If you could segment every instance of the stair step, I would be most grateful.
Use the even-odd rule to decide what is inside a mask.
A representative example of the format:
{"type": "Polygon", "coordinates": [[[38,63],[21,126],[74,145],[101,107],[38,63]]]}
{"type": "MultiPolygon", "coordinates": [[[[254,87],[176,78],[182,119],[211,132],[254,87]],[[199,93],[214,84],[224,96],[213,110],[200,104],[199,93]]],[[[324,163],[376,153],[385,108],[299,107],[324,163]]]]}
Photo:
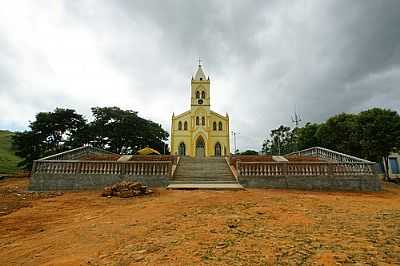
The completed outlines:
{"type": "Polygon", "coordinates": [[[170,181],[170,184],[176,184],[193,183],[201,183],[218,184],[235,184],[237,183],[236,180],[228,180],[224,181],[218,180],[197,180],[189,179],[187,180],[176,180],[170,181]]]}
{"type": "Polygon", "coordinates": [[[171,180],[170,184],[188,184],[192,183],[196,184],[237,184],[236,180],[233,176],[229,167],[226,162],[224,158],[220,157],[212,158],[185,158],[181,158],[181,159],[176,170],[175,176],[171,180]]]}
{"type": "Polygon", "coordinates": [[[203,176],[201,175],[208,176],[212,175],[217,176],[232,176],[231,174],[225,173],[209,172],[183,172],[181,173],[176,173],[175,177],[176,176],[203,176]]]}
{"type": "Polygon", "coordinates": [[[213,176],[205,177],[192,177],[187,176],[183,177],[174,177],[169,180],[175,181],[174,180],[206,180],[237,180],[233,177],[226,177],[222,178],[213,176]]]}
{"type": "Polygon", "coordinates": [[[220,184],[200,183],[184,183],[182,184],[171,184],[167,186],[167,189],[202,189],[221,190],[240,190],[245,189],[241,185],[237,183],[235,184],[220,184]]]}

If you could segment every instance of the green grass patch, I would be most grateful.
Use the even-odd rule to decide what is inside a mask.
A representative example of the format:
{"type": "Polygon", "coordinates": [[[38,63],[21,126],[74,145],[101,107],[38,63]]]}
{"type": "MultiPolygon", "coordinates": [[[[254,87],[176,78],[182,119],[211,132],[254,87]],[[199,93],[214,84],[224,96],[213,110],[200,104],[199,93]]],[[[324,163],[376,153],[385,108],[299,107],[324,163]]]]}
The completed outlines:
{"type": "Polygon", "coordinates": [[[11,137],[12,137],[14,133],[9,131],[0,130],[0,174],[13,174],[20,170],[17,165],[21,160],[21,158],[15,155],[15,151],[12,148],[12,142],[11,137]]]}

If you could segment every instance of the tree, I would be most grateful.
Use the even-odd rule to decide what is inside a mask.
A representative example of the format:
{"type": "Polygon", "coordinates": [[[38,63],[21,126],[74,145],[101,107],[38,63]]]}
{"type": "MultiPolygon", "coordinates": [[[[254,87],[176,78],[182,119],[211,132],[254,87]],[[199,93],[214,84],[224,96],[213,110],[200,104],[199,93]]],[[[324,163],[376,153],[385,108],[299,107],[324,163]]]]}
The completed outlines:
{"type": "Polygon", "coordinates": [[[82,115],[76,113],[75,110],[69,109],[56,108],[53,112],[41,112],[36,115],[35,121],[31,122],[29,126],[30,130],[22,132],[17,132],[13,137],[13,145],[16,150],[17,155],[23,158],[19,165],[26,169],[31,169],[34,160],[69,149],[82,145],[85,141],[81,132],[86,126],[86,121],[82,115]]]}
{"type": "Polygon", "coordinates": [[[107,107],[101,108],[97,107],[92,109],[94,121],[88,124],[82,115],[76,113],[75,110],[58,108],[53,112],[41,112],[36,115],[35,121],[31,122],[29,126],[30,130],[22,132],[16,133],[13,139],[13,144],[17,155],[21,156],[23,160],[20,165],[27,169],[31,168],[34,160],[60,152],[88,144],[118,153],[132,154],[138,150],[147,146],[154,148],[161,152],[168,152],[168,146],[163,142],[168,138],[168,133],[162,129],[160,125],[152,121],[139,117],[136,112],[128,110],[126,111],[116,107],[107,107]]]}
{"type": "Polygon", "coordinates": [[[320,125],[316,133],[317,142],[319,142],[321,146],[327,148],[344,153],[356,156],[361,156],[360,133],[358,123],[358,116],[354,114],[341,113],[330,118],[324,123],[320,125]]]}
{"type": "Polygon", "coordinates": [[[148,146],[162,152],[164,151],[164,142],[168,137],[168,133],[158,124],[146,119],[139,117],[137,112],[129,110],[122,110],[117,107],[96,107],[91,109],[95,120],[89,124],[90,143],[94,146],[102,148],[116,153],[129,154],[133,154],[138,150],[148,146]]]}
{"type": "Polygon", "coordinates": [[[383,157],[385,172],[384,174],[385,180],[389,180],[388,170],[388,158],[390,153],[400,148],[400,115],[395,111],[386,109],[374,108],[369,110],[361,112],[358,117],[359,125],[359,130],[361,133],[360,143],[362,156],[372,161],[380,161],[383,157]]]}
{"type": "Polygon", "coordinates": [[[258,152],[253,150],[246,150],[246,151],[239,154],[243,155],[258,155],[258,152]]]}
{"type": "Polygon", "coordinates": [[[292,152],[295,149],[297,136],[296,135],[297,130],[290,130],[292,128],[282,125],[275,129],[271,130],[270,139],[266,139],[263,144],[262,149],[263,154],[284,154],[292,152]]]}
{"type": "Polygon", "coordinates": [[[320,146],[321,146],[319,139],[316,134],[320,126],[319,124],[313,123],[309,123],[309,122],[304,125],[306,126],[297,129],[298,150],[301,150],[313,147],[320,146]]]}

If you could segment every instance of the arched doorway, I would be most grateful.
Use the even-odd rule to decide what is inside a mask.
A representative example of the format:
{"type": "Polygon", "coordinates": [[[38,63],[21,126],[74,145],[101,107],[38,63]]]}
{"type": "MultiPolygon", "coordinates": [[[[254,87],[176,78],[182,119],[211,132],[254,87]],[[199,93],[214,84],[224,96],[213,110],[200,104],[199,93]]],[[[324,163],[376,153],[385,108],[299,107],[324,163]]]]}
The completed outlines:
{"type": "Polygon", "coordinates": [[[215,144],[215,156],[216,156],[220,157],[221,155],[221,146],[219,142],[215,144]]]}
{"type": "Polygon", "coordinates": [[[204,157],[205,155],[205,144],[204,140],[201,136],[199,137],[198,138],[196,142],[196,157],[204,157]]]}
{"type": "Polygon", "coordinates": [[[186,154],[186,150],[185,145],[182,141],[182,143],[180,143],[178,150],[178,152],[180,156],[185,156],[186,154]]]}

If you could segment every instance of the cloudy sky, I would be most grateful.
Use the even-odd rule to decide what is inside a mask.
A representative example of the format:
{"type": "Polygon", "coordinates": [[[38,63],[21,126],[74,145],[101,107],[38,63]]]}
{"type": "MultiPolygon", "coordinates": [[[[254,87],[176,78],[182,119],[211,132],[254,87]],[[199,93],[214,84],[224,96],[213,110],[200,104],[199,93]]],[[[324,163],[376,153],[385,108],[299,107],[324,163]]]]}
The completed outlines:
{"type": "Polygon", "coordinates": [[[245,1],[149,1],[91,1],[25,1],[2,1],[0,12],[0,129],[24,130],[37,112],[54,110],[55,106],[75,109],[90,119],[90,106],[115,106],[138,111],[140,115],[160,123],[169,132],[172,112],[179,113],[189,109],[190,79],[196,68],[198,57],[202,57],[204,68],[211,80],[212,109],[223,114],[230,113],[231,129],[239,132],[237,140],[239,149],[260,149],[263,140],[271,130],[281,124],[292,125],[291,116],[296,108],[303,121],[320,122],[339,112],[357,112],[373,107],[384,107],[400,111],[400,0],[323,1],[319,0],[245,1]]]}

